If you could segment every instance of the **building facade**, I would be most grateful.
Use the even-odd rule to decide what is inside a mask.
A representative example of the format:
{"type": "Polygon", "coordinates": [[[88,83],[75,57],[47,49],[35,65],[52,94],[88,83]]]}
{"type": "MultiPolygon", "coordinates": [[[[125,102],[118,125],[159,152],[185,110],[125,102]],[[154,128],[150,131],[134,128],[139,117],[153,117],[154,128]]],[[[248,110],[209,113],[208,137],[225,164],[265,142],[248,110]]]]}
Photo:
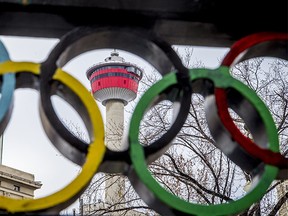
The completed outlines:
{"type": "MultiPolygon", "coordinates": [[[[278,199],[279,199],[284,196],[285,196],[285,195],[288,191],[288,180],[284,181],[283,183],[278,186],[277,187],[277,191],[278,199]]],[[[285,200],[287,201],[283,204],[279,210],[279,216],[288,216],[288,200],[285,200]]]]}
{"type": "Polygon", "coordinates": [[[0,165],[0,195],[3,196],[16,199],[33,199],[34,197],[34,192],[36,189],[40,189],[42,185],[41,182],[37,181],[34,180],[34,175],[26,172],[3,165],[0,165]]]}

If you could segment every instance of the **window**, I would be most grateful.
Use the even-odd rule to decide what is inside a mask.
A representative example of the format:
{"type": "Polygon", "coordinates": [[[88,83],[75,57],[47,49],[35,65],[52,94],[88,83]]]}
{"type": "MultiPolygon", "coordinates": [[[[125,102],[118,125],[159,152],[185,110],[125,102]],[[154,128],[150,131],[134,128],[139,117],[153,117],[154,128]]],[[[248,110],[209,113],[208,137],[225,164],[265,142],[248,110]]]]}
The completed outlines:
{"type": "Polygon", "coordinates": [[[16,191],[20,191],[20,186],[14,185],[14,186],[13,190],[16,191]]]}
{"type": "Polygon", "coordinates": [[[142,72],[138,69],[135,67],[130,66],[126,68],[127,71],[136,75],[139,77],[142,77],[142,72]]]}

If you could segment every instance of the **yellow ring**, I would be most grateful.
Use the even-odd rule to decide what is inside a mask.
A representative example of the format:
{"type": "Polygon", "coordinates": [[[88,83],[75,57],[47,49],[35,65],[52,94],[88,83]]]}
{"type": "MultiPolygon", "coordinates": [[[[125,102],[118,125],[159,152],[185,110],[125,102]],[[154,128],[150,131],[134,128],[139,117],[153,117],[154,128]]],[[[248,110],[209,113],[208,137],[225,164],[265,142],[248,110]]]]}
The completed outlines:
{"type": "Polygon", "coordinates": [[[3,75],[9,73],[10,73],[29,72],[35,75],[39,75],[40,73],[40,64],[31,62],[20,62],[6,61],[0,63],[0,75],[3,75]]]}
{"type": "MultiPolygon", "coordinates": [[[[90,117],[93,128],[94,139],[89,146],[86,160],[79,175],[68,185],[62,189],[48,196],[42,198],[36,199],[17,200],[0,196],[0,208],[10,213],[26,212],[26,213],[38,211],[44,211],[55,208],[59,205],[62,205],[66,202],[76,197],[78,198],[88,185],[95,174],[103,158],[106,149],[104,143],[104,126],[101,114],[99,109],[93,98],[87,89],[76,79],[61,69],[57,69],[56,73],[52,79],[59,81],[70,88],[72,91],[80,97],[87,110],[90,117]]],[[[28,62],[14,62],[8,61],[0,64],[0,75],[7,73],[16,73],[25,72],[32,73],[36,75],[40,75],[40,64],[28,62]]]]}

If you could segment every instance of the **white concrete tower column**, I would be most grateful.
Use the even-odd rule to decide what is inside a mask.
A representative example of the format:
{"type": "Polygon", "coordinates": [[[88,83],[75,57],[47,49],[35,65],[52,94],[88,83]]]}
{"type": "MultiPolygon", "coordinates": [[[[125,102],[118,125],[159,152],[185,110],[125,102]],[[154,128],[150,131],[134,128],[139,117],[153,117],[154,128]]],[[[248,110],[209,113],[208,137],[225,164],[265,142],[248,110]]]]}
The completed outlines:
{"type": "Polygon", "coordinates": [[[107,101],[105,107],[106,105],[106,131],[105,138],[106,144],[108,148],[114,151],[120,151],[125,150],[126,146],[122,146],[121,143],[123,133],[124,129],[124,106],[123,101],[111,99],[112,100],[107,101]]]}
{"type": "MultiPolygon", "coordinates": [[[[115,100],[111,99],[106,102],[106,133],[105,138],[106,146],[110,149],[114,151],[120,151],[125,150],[127,146],[122,145],[122,139],[124,128],[124,105],[123,101],[119,100],[115,100]]],[[[105,183],[106,190],[105,191],[105,202],[111,205],[123,202],[124,204],[125,200],[124,194],[125,192],[125,181],[124,177],[120,175],[117,175],[113,177],[111,176],[105,183]]],[[[118,209],[126,206],[124,205],[118,205],[118,209]]],[[[116,215],[120,212],[115,213],[110,215],[116,215]]]]}

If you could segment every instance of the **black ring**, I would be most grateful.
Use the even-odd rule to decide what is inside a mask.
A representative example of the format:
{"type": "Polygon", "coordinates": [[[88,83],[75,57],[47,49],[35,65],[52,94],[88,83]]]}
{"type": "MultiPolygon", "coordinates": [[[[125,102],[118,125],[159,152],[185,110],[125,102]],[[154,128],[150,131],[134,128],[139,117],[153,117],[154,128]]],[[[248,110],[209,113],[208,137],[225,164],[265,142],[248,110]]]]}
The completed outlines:
{"type": "MultiPolygon", "coordinates": [[[[141,28],[135,28],[115,26],[110,26],[106,27],[79,27],[64,35],[51,52],[46,61],[42,63],[41,68],[40,84],[41,104],[43,113],[46,117],[45,126],[51,128],[55,127],[55,132],[62,138],[54,141],[54,146],[67,158],[70,154],[71,149],[80,155],[87,154],[87,143],[76,137],[63,125],[56,114],[51,102],[51,90],[49,84],[57,68],[61,68],[72,59],[82,53],[92,50],[106,48],[113,48],[125,50],[141,57],[152,65],[163,75],[167,74],[172,70],[176,70],[179,81],[181,81],[181,88],[189,88],[184,80],[189,77],[187,68],[183,66],[181,59],[169,44],[157,36],[153,33],[141,28]]],[[[186,116],[181,113],[177,117],[176,123],[172,125],[171,130],[176,135],[182,126],[181,122],[186,121],[186,116]]],[[[68,158],[77,164],[82,165],[83,161],[75,154],[68,158]]],[[[112,153],[108,150],[105,157],[106,161],[115,160],[115,156],[116,152],[112,153]]],[[[180,111],[187,110],[188,115],[190,103],[180,111]]],[[[166,146],[167,142],[160,145],[166,146]]],[[[167,140],[164,135],[163,140],[167,140]]],[[[172,133],[166,136],[172,136],[172,133]]],[[[49,135],[53,137],[53,133],[49,135]]],[[[129,157],[127,153],[127,158],[129,157]]]]}

